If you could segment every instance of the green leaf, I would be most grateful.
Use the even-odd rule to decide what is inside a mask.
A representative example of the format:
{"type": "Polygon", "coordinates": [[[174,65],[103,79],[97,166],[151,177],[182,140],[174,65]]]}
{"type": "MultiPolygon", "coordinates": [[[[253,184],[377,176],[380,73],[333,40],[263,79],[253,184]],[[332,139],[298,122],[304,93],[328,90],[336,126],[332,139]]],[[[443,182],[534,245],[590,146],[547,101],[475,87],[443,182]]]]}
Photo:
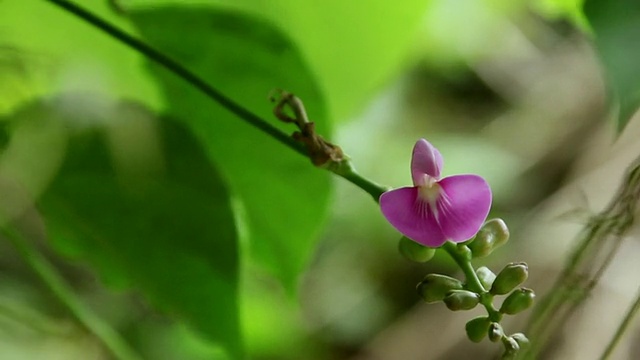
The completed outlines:
{"type": "MultiPolygon", "coordinates": [[[[223,182],[194,137],[180,124],[171,120],[157,121],[147,109],[134,103],[93,103],[99,96],[91,95],[85,97],[75,94],[31,105],[15,113],[11,119],[15,134],[23,127],[33,133],[56,129],[54,139],[67,139],[41,151],[40,155],[63,152],[66,156],[57,165],[57,171],[38,203],[44,216],[49,238],[56,249],[63,253],[91,263],[107,284],[121,288],[130,288],[140,292],[155,306],[192,326],[208,339],[222,345],[235,357],[241,357],[238,302],[238,239],[229,195],[223,182]],[[61,126],[67,130],[63,137],[59,134],[61,126]]],[[[26,147],[17,143],[23,138],[12,138],[8,153],[13,154],[26,147]]],[[[39,160],[46,164],[50,159],[42,155],[39,160]]],[[[41,134],[31,139],[49,138],[41,134]]],[[[37,156],[22,157],[37,161],[37,156]]],[[[39,183],[48,180],[44,176],[39,183]]]]}
{"type": "Polygon", "coordinates": [[[637,44],[640,40],[640,3],[635,0],[586,0],[584,7],[585,14],[595,34],[595,41],[596,49],[602,61],[612,94],[619,104],[619,113],[617,125],[618,131],[622,131],[640,104],[640,48],[637,44]]]}
{"type": "MultiPolygon", "coordinates": [[[[219,167],[234,192],[242,201],[247,216],[251,253],[254,259],[292,289],[300,272],[307,263],[324,220],[330,191],[330,179],[327,172],[314,168],[309,161],[247,124],[163,69],[152,65],[152,70],[164,90],[170,114],[188,122],[205,143],[209,153],[219,167]]],[[[326,115],[324,100],[313,78],[292,43],[271,25],[240,13],[213,10],[209,8],[171,6],[130,12],[129,16],[147,41],[179,61],[225,94],[263,118],[273,122],[288,132],[293,132],[293,128],[287,124],[278,124],[272,113],[272,105],[267,99],[269,93],[276,88],[286,89],[301,97],[319,133],[330,138],[330,128],[326,115]]]]}
{"type": "MultiPolygon", "coordinates": [[[[249,15],[263,18],[289,36],[298,47],[302,57],[308,64],[317,81],[327,98],[328,112],[331,119],[339,121],[347,120],[360,107],[386,82],[401,71],[415,42],[430,0],[405,0],[400,3],[383,0],[355,1],[333,0],[310,1],[288,0],[221,0],[214,2],[215,6],[239,10],[249,15]]],[[[190,4],[203,1],[191,0],[137,0],[131,8],[156,7],[160,4],[190,4]]]]}

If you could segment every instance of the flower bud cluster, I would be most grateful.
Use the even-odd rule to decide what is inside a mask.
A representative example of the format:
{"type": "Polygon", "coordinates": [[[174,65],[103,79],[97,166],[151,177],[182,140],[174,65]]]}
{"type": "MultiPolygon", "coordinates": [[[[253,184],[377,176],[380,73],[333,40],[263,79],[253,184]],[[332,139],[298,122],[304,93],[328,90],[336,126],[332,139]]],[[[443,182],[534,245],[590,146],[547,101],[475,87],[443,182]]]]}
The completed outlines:
{"type": "MultiPolygon", "coordinates": [[[[501,342],[505,349],[502,358],[513,358],[519,350],[528,345],[529,341],[523,333],[505,334],[500,323],[503,316],[517,314],[531,307],[536,294],[530,289],[519,286],[528,279],[528,265],[523,262],[514,262],[506,265],[499,273],[495,274],[488,268],[483,266],[475,270],[475,278],[472,286],[450,276],[438,274],[429,274],[417,286],[418,293],[428,303],[443,302],[451,311],[470,310],[481,304],[487,309],[488,315],[477,317],[467,322],[465,328],[468,338],[474,342],[480,342],[486,337],[493,342],[501,342]],[[495,296],[506,296],[499,308],[493,306],[493,301],[495,296]]],[[[508,241],[509,231],[502,219],[494,219],[485,223],[474,239],[465,243],[460,243],[454,248],[448,248],[449,253],[456,258],[459,263],[467,263],[473,258],[485,256],[508,241]]],[[[404,238],[408,243],[401,241],[400,250],[406,257],[415,260],[433,257],[432,249],[424,247],[404,238]]],[[[467,281],[469,282],[469,273],[467,272],[467,281]]]]}

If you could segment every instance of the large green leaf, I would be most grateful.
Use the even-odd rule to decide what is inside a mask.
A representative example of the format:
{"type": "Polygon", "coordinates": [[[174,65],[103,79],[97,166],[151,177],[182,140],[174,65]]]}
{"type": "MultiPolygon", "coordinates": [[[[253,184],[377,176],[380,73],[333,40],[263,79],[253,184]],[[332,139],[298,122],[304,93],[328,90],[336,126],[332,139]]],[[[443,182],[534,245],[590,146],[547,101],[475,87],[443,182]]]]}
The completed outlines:
{"type": "MultiPolygon", "coordinates": [[[[74,95],[28,106],[15,113],[10,120],[15,134],[31,133],[37,135],[14,137],[3,157],[16,157],[45,166],[51,161],[46,152],[65,153],[64,160],[52,165],[58,170],[39,200],[39,206],[44,216],[51,242],[58,251],[92,264],[109,285],[137,290],[154,305],[179,319],[184,320],[207,338],[224,346],[235,357],[241,356],[238,304],[238,239],[229,195],[223,182],[194,137],[181,124],[168,120],[158,122],[148,110],[132,103],[97,106],[93,96],[81,97],[74,95]],[[49,148],[37,147],[41,153],[22,154],[30,147],[22,142],[48,138],[58,139],[55,143],[48,141],[49,148]],[[36,134],[55,130],[55,135],[36,134]]],[[[46,173],[50,180],[51,170],[46,173]]]]}
{"type": "MultiPolygon", "coordinates": [[[[195,90],[166,70],[151,66],[164,90],[171,115],[186,120],[203,140],[234,192],[238,194],[246,211],[252,257],[281,279],[291,290],[299,273],[309,258],[324,219],[330,190],[330,179],[327,173],[314,168],[309,161],[247,124],[195,90]]],[[[275,88],[287,89],[300,96],[304,101],[311,118],[316,121],[317,129],[322,135],[331,135],[323,99],[313,78],[291,42],[267,23],[240,13],[213,10],[208,8],[171,6],[131,12],[129,16],[147,41],[173,57],[241,104],[265,119],[275,122],[267,96],[275,88]]],[[[290,133],[293,129],[285,124],[277,124],[290,133]]]]}
{"type": "Polygon", "coordinates": [[[640,45],[640,2],[633,0],[586,0],[584,7],[585,14],[595,34],[595,46],[604,66],[613,97],[617,100],[619,105],[618,130],[622,130],[640,105],[640,45]]]}
{"type": "MultiPolygon", "coordinates": [[[[355,1],[333,0],[219,0],[209,2],[216,6],[237,10],[266,19],[289,36],[298,47],[302,56],[316,77],[319,86],[326,95],[330,117],[335,120],[346,120],[360,106],[382,85],[401,70],[407,59],[412,45],[416,43],[417,35],[427,7],[431,0],[405,0],[401,2],[382,0],[355,1]]],[[[129,2],[133,8],[171,4],[185,5],[204,2],[200,0],[138,0],[129,2]]]]}

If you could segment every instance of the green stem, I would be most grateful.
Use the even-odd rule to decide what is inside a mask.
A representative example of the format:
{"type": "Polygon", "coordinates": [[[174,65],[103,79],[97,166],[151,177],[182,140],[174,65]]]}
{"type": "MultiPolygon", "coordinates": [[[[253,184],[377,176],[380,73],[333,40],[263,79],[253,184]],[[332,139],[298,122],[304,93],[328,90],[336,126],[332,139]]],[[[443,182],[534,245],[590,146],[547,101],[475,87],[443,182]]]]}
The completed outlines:
{"type": "Polygon", "coordinates": [[[468,257],[467,253],[451,241],[447,241],[442,247],[453,259],[463,272],[465,276],[468,289],[477,293],[480,294],[487,292],[477,276],[473,267],[468,257]]]}
{"type": "Polygon", "coordinates": [[[65,305],[70,312],[77,320],[81,324],[89,331],[96,336],[113,355],[115,358],[123,360],[138,360],[142,358],[121,338],[119,334],[88,309],[84,305],[80,299],[75,295],[70,287],[58,273],[56,269],[36,250],[35,250],[23,236],[13,229],[2,228],[1,232],[13,245],[22,258],[43,282],[60,302],[65,305]]]}
{"type": "Polygon", "coordinates": [[[329,170],[335,174],[342,177],[360,188],[371,195],[376,202],[379,202],[379,197],[385,192],[390,189],[378,184],[362,176],[357,172],[349,159],[346,159],[329,167],[329,170]]]}
{"type": "Polygon", "coordinates": [[[132,49],[140,53],[168,70],[194,87],[208,97],[244,121],[270,136],[302,155],[308,156],[304,146],[296,141],[291,137],[244,107],[229,98],[189,70],[168,56],[119,29],[87,10],[69,1],[63,0],[45,0],[76,16],[132,49]]]}
{"type": "Polygon", "coordinates": [[[498,322],[502,319],[502,314],[493,306],[493,296],[484,287],[480,281],[470,261],[470,250],[465,246],[460,246],[448,240],[442,247],[453,259],[465,275],[466,285],[469,290],[480,294],[480,302],[485,308],[491,321],[498,322]]]}
{"type": "Polygon", "coordinates": [[[629,309],[625,316],[623,321],[620,325],[617,330],[604,352],[600,358],[602,360],[608,359],[612,354],[614,350],[631,323],[632,320],[637,313],[640,308],[640,292],[639,292],[633,305],[629,309]]]}

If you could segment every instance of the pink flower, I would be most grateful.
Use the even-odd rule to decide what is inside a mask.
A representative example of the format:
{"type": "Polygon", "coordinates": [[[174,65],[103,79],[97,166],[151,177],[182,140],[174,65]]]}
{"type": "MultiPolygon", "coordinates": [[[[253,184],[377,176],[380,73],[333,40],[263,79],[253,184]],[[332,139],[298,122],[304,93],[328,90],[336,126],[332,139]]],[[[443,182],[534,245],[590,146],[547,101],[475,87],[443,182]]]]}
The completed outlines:
{"type": "Polygon", "coordinates": [[[439,151],[424,139],[419,139],[414,147],[411,164],[411,171],[414,186],[395,189],[383,193],[379,200],[383,215],[403,235],[423,245],[430,247],[439,247],[447,241],[462,242],[472,238],[480,229],[488,214],[492,200],[490,187],[482,177],[475,175],[457,175],[439,179],[444,160],[439,151]]]}

